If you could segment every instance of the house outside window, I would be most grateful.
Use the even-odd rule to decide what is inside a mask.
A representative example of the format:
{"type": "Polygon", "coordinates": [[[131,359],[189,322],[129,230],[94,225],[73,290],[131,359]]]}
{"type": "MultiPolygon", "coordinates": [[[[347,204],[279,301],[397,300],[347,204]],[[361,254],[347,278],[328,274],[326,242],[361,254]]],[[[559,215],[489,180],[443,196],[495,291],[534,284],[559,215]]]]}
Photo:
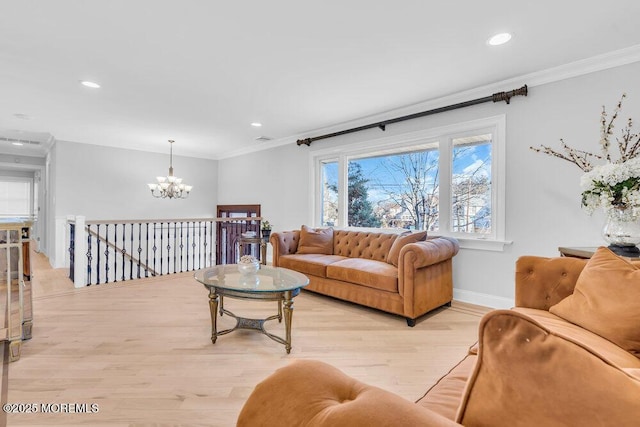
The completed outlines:
{"type": "Polygon", "coordinates": [[[448,235],[462,239],[504,241],[504,134],[505,116],[491,118],[371,141],[326,155],[319,151],[311,155],[316,173],[314,192],[316,196],[316,225],[325,226],[426,230],[431,234],[448,235]]]}

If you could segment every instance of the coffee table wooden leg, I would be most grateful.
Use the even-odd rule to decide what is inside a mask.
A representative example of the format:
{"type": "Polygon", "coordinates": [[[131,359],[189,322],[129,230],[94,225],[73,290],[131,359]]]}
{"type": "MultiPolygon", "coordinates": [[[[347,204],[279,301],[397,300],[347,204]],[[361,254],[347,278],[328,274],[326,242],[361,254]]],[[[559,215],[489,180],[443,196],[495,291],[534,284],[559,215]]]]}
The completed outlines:
{"type": "Polygon", "coordinates": [[[283,304],[284,306],[284,314],[285,324],[286,340],[285,346],[287,354],[289,354],[291,350],[291,328],[292,324],[293,304],[293,299],[291,291],[285,291],[283,304]]]}
{"type": "Polygon", "coordinates": [[[209,293],[210,312],[211,316],[212,330],[211,341],[215,344],[217,337],[217,319],[218,303],[219,297],[217,293],[212,289],[211,289],[209,293]]]}

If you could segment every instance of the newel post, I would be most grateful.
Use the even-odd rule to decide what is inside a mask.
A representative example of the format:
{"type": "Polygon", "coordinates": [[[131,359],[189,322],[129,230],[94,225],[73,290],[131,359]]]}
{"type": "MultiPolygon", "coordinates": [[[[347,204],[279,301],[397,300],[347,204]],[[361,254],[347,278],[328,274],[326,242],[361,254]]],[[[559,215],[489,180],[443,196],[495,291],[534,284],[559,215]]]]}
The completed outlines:
{"type": "Polygon", "coordinates": [[[74,284],[75,288],[80,288],[87,285],[87,279],[86,275],[87,267],[86,265],[87,261],[86,252],[87,254],[86,227],[85,222],[87,217],[83,216],[76,216],[75,219],[74,253],[74,284]]]}

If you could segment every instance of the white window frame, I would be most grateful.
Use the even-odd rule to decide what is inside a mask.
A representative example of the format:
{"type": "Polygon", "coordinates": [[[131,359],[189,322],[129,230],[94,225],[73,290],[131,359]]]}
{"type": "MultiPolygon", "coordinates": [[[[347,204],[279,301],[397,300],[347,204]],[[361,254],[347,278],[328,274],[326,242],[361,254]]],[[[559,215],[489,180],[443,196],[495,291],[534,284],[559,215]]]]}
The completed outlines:
{"type": "Polygon", "coordinates": [[[506,240],[505,219],[506,131],[506,115],[499,115],[445,126],[370,140],[339,147],[315,150],[309,156],[311,174],[310,179],[311,190],[312,223],[318,225],[321,219],[322,200],[319,190],[321,183],[321,166],[323,162],[337,161],[339,170],[338,179],[339,196],[338,201],[338,228],[346,228],[347,220],[347,166],[350,159],[354,159],[404,151],[412,151],[421,146],[437,143],[439,151],[440,223],[439,235],[455,237],[463,248],[497,251],[504,251],[504,246],[512,242],[506,240]],[[451,157],[453,140],[462,137],[487,133],[492,134],[491,170],[492,182],[492,232],[488,235],[450,232],[451,208],[451,157]]]}

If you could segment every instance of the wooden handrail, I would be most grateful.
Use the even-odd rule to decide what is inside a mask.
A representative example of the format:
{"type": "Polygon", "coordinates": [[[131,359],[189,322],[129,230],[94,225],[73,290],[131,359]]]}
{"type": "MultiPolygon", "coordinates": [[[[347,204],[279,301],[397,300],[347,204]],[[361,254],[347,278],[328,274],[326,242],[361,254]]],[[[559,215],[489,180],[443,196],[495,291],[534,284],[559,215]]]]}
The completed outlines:
{"type": "Polygon", "coordinates": [[[85,221],[85,224],[90,225],[102,224],[145,223],[177,223],[184,222],[188,223],[195,222],[225,222],[248,221],[262,221],[264,217],[217,217],[215,218],[189,218],[167,219],[138,219],[116,220],[89,220],[85,221]]]}

